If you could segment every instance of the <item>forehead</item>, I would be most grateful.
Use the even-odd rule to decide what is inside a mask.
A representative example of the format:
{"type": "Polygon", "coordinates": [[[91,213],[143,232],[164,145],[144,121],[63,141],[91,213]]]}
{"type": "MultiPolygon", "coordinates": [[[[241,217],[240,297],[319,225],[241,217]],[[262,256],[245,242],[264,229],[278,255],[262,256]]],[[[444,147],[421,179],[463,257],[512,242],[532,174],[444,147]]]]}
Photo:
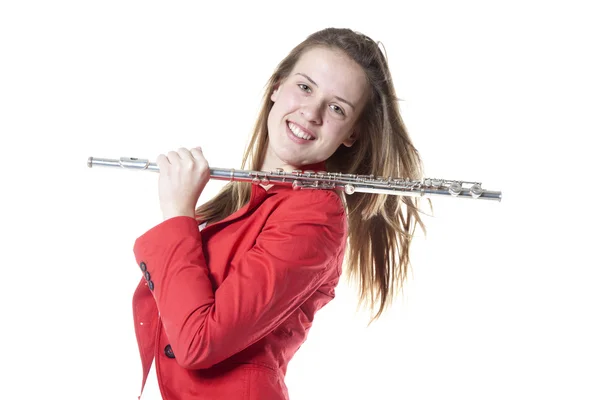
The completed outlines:
{"type": "Polygon", "coordinates": [[[351,101],[358,102],[366,95],[367,83],[366,77],[361,66],[340,51],[321,47],[317,47],[304,52],[296,64],[292,72],[292,76],[298,73],[302,73],[307,75],[318,85],[320,90],[327,92],[332,95],[344,97],[351,101]]]}

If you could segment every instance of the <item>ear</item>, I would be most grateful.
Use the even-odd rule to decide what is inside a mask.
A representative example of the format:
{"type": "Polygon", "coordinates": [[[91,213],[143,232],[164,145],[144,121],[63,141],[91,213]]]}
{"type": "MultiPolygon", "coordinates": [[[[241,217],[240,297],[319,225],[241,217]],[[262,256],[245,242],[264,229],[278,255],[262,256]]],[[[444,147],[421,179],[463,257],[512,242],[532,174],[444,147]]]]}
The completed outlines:
{"type": "Polygon", "coordinates": [[[358,137],[356,130],[353,130],[350,136],[343,142],[342,143],[347,147],[351,147],[356,141],[358,137]]]}
{"type": "Polygon", "coordinates": [[[270,98],[274,103],[277,100],[279,91],[279,84],[276,84],[270,98]]]}

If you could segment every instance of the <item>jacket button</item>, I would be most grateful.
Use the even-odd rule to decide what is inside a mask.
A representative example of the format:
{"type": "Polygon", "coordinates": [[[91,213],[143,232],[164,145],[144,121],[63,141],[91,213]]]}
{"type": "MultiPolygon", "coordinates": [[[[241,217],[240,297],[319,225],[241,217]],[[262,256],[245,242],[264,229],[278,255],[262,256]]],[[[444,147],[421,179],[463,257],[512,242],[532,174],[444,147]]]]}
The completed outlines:
{"type": "Polygon", "coordinates": [[[148,286],[151,291],[152,289],[153,291],[154,287],[153,281],[149,280],[151,281],[148,281],[148,286]]]}
{"type": "Polygon", "coordinates": [[[175,356],[173,352],[170,344],[166,346],[164,350],[165,354],[168,358],[175,358],[175,356]]]}
{"type": "Polygon", "coordinates": [[[147,267],[145,263],[143,262],[141,262],[140,265],[141,270],[144,272],[147,270],[147,267]]]}
{"type": "Polygon", "coordinates": [[[147,281],[151,280],[150,279],[150,273],[148,271],[144,271],[144,276],[147,281]]]}

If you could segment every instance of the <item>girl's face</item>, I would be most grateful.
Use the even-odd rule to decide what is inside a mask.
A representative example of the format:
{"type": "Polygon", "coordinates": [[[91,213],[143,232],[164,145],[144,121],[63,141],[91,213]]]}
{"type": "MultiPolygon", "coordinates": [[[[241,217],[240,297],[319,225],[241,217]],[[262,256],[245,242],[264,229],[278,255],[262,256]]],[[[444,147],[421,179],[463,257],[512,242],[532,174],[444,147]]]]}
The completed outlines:
{"type": "Polygon", "coordinates": [[[340,52],[321,47],[317,47],[307,51],[301,56],[290,75],[282,81],[272,94],[271,99],[274,103],[268,117],[268,128],[269,142],[262,170],[271,170],[279,168],[289,171],[327,160],[341,144],[351,146],[356,138],[355,125],[368,97],[368,84],[362,68],[356,63],[340,52]]]}

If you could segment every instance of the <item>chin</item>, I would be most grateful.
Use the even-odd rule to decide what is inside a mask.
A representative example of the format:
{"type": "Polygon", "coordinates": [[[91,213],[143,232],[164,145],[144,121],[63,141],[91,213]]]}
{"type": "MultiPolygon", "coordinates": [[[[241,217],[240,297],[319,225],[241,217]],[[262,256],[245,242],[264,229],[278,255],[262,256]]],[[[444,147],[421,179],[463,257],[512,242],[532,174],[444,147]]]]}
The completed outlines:
{"type": "Polygon", "coordinates": [[[288,166],[295,167],[295,168],[300,167],[305,164],[307,163],[303,161],[293,157],[282,157],[279,159],[283,162],[282,163],[288,166]]]}
{"type": "Polygon", "coordinates": [[[288,152],[284,151],[285,152],[280,152],[276,153],[277,157],[277,158],[281,163],[281,164],[295,168],[295,169],[301,167],[301,166],[309,163],[307,160],[300,158],[293,154],[289,154],[288,152]]]}
{"type": "Polygon", "coordinates": [[[305,154],[311,152],[312,149],[307,148],[300,152],[298,150],[298,146],[291,142],[290,143],[287,137],[286,127],[282,127],[280,132],[282,133],[273,138],[269,138],[268,150],[267,151],[271,153],[273,161],[278,160],[275,163],[281,164],[281,166],[289,166],[295,169],[301,169],[301,166],[308,165],[316,163],[314,154],[305,154]]]}

